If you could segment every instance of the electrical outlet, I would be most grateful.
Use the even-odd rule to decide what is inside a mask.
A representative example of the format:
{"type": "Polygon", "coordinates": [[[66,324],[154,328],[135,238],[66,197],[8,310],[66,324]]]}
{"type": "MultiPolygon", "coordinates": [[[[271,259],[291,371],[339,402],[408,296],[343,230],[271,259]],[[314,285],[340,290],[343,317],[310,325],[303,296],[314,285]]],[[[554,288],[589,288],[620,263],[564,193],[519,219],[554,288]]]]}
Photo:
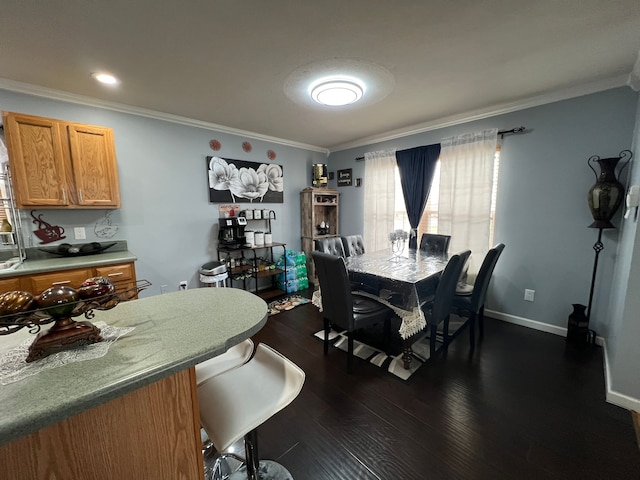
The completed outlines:
{"type": "Polygon", "coordinates": [[[527,301],[532,302],[534,301],[535,291],[536,290],[526,289],[525,288],[524,295],[524,300],[527,301]]]}
{"type": "Polygon", "coordinates": [[[186,281],[180,281],[179,286],[179,290],[185,290],[189,287],[187,287],[188,282],[186,281]]]}
{"type": "Polygon", "coordinates": [[[161,285],[161,294],[163,294],[167,292],[168,286],[169,285],[161,285]]]}
{"type": "Polygon", "coordinates": [[[86,231],[84,227],[74,227],[74,236],[76,240],[79,240],[86,239],[86,231]]]}

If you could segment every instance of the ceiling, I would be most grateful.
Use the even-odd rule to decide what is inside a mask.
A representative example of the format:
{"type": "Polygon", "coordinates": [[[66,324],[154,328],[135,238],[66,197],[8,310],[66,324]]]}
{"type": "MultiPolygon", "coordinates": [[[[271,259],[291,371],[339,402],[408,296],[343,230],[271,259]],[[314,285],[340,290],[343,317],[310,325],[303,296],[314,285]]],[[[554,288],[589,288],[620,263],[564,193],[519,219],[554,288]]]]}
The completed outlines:
{"type": "Polygon", "coordinates": [[[392,2],[377,0],[211,0],[205,1],[133,0],[43,2],[34,0],[10,0],[0,6],[0,88],[19,90],[28,86],[35,92],[86,97],[117,108],[123,106],[225,127],[229,131],[250,132],[262,137],[333,150],[366,143],[372,139],[500,109],[568,92],[587,93],[626,84],[633,70],[638,78],[640,41],[640,1],[636,0],[484,0],[405,0],[392,2]],[[343,107],[323,107],[306,101],[305,93],[295,91],[311,72],[318,71],[318,63],[332,67],[350,65],[378,76],[382,86],[369,89],[361,103],[343,107]],[[119,77],[122,83],[114,89],[96,84],[88,74],[104,69],[119,77]]]}

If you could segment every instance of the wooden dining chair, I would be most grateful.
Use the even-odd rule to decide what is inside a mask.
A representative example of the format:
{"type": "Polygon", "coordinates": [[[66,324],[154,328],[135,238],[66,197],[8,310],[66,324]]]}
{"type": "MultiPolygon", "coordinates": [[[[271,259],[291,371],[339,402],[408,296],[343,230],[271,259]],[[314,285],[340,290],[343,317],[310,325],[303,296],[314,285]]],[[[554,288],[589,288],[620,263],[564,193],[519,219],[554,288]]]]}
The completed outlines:
{"type": "Polygon", "coordinates": [[[489,284],[495,267],[500,256],[505,247],[501,242],[489,250],[484,259],[472,288],[467,288],[459,291],[454,295],[450,312],[462,317],[466,317],[469,325],[470,339],[471,348],[475,347],[475,323],[477,318],[479,328],[480,338],[484,333],[484,307],[489,284]]]}
{"type": "Polygon", "coordinates": [[[433,299],[422,306],[426,318],[430,341],[430,359],[434,359],[437,352],[437,342],[438,330],[442,325],[442,343],[441,350],[446,353],[450,341],[449,332],[449,318],[456,286],[463,267],[472,251],[468,250],[451,256],[440,277],[433,299]]]}
{"type": "Polygon", "coordinates": [[[374,324],[383,323],[383,330],[385,350],[388,349],[390,336],[390,321],[394,313],[390,308],[368,297],[352,292],[344,259],[340,257],[320,252],[312,252],[312,257],[314,261],[322,299],[322,312],[324,319],[324,355],[328,354],[329,344],[329,335],[333,324],[347,331],[348,346],[347,359],[347,371],[352,374],[353,368],[354,335],[357,330],[374,324]]]}
{"type": "Polygon", "coordinates": [[[422,235],[419,247],[420,250],[436,255],[447,254],[451,237],[450,235],[446,235],[426,233],[422,235]]]}

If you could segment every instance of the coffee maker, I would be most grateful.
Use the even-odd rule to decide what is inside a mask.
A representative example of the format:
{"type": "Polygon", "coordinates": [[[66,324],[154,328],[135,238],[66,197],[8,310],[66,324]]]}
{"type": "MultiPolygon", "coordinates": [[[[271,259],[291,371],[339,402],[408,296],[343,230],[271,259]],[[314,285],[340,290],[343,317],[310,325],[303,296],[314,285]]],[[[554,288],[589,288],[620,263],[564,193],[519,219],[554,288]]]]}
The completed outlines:
{"type": "Polygon", "coordinates": [[[247,223],[246,218],[242,217],[232,217],[230,218],[223,218],[219,219],[219,230],[218,239],[221,246],[228,248],[242,248],[246,242],[244,230],[247,223]]]}

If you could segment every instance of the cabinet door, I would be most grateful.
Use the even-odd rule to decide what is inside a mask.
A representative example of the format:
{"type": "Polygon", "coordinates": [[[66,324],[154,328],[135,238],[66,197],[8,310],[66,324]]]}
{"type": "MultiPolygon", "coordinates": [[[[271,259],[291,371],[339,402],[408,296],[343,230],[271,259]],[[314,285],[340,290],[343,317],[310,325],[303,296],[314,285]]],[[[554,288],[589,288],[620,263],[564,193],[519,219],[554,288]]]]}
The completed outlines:
{"type": "Polygon", "coordinates": [[[135,268],[133,263],[127,263],[125,264],[112,265],[95,268],[96,275],[104,277],[110,280],[114,285],[116,289],[116,292],[120,293],[136,286],[135,268]]]}
{"type": "Polygon", "coordinates": [[[35,295],[42,293],[45,290],[53,286],[62,285],[77,289],[88,278],[94,276],[91,268],[85,269],[77,269],[39,274],[34,275],[29,278],[30,283],[30,287],[28,290],[35,295]]]}
{"type": "Polygon", "coordinates": [[[15,278],[0,279],[0,294],[12,291],[17,291],[22,289],[19,277],[13,277],[15,278]]]}
{"type": "Polygon", "coordinates": [[[66,179],[66,167],[62,144],[60,127],[57,121],[50,119],[20,114],[8,113],[3,116],[10,160],[10,167],[13,179],[17,208],[36,206],[68,206],[68,196],[69,192],[66,179]]]}
{"type": "Polygon", "coordinates": [[[67,129],[77,200],[77,204],[83,206],[120,208],[120,202],[117,167],[113,131],[109,128],[77,124],[67,124],[67,129]]]}

